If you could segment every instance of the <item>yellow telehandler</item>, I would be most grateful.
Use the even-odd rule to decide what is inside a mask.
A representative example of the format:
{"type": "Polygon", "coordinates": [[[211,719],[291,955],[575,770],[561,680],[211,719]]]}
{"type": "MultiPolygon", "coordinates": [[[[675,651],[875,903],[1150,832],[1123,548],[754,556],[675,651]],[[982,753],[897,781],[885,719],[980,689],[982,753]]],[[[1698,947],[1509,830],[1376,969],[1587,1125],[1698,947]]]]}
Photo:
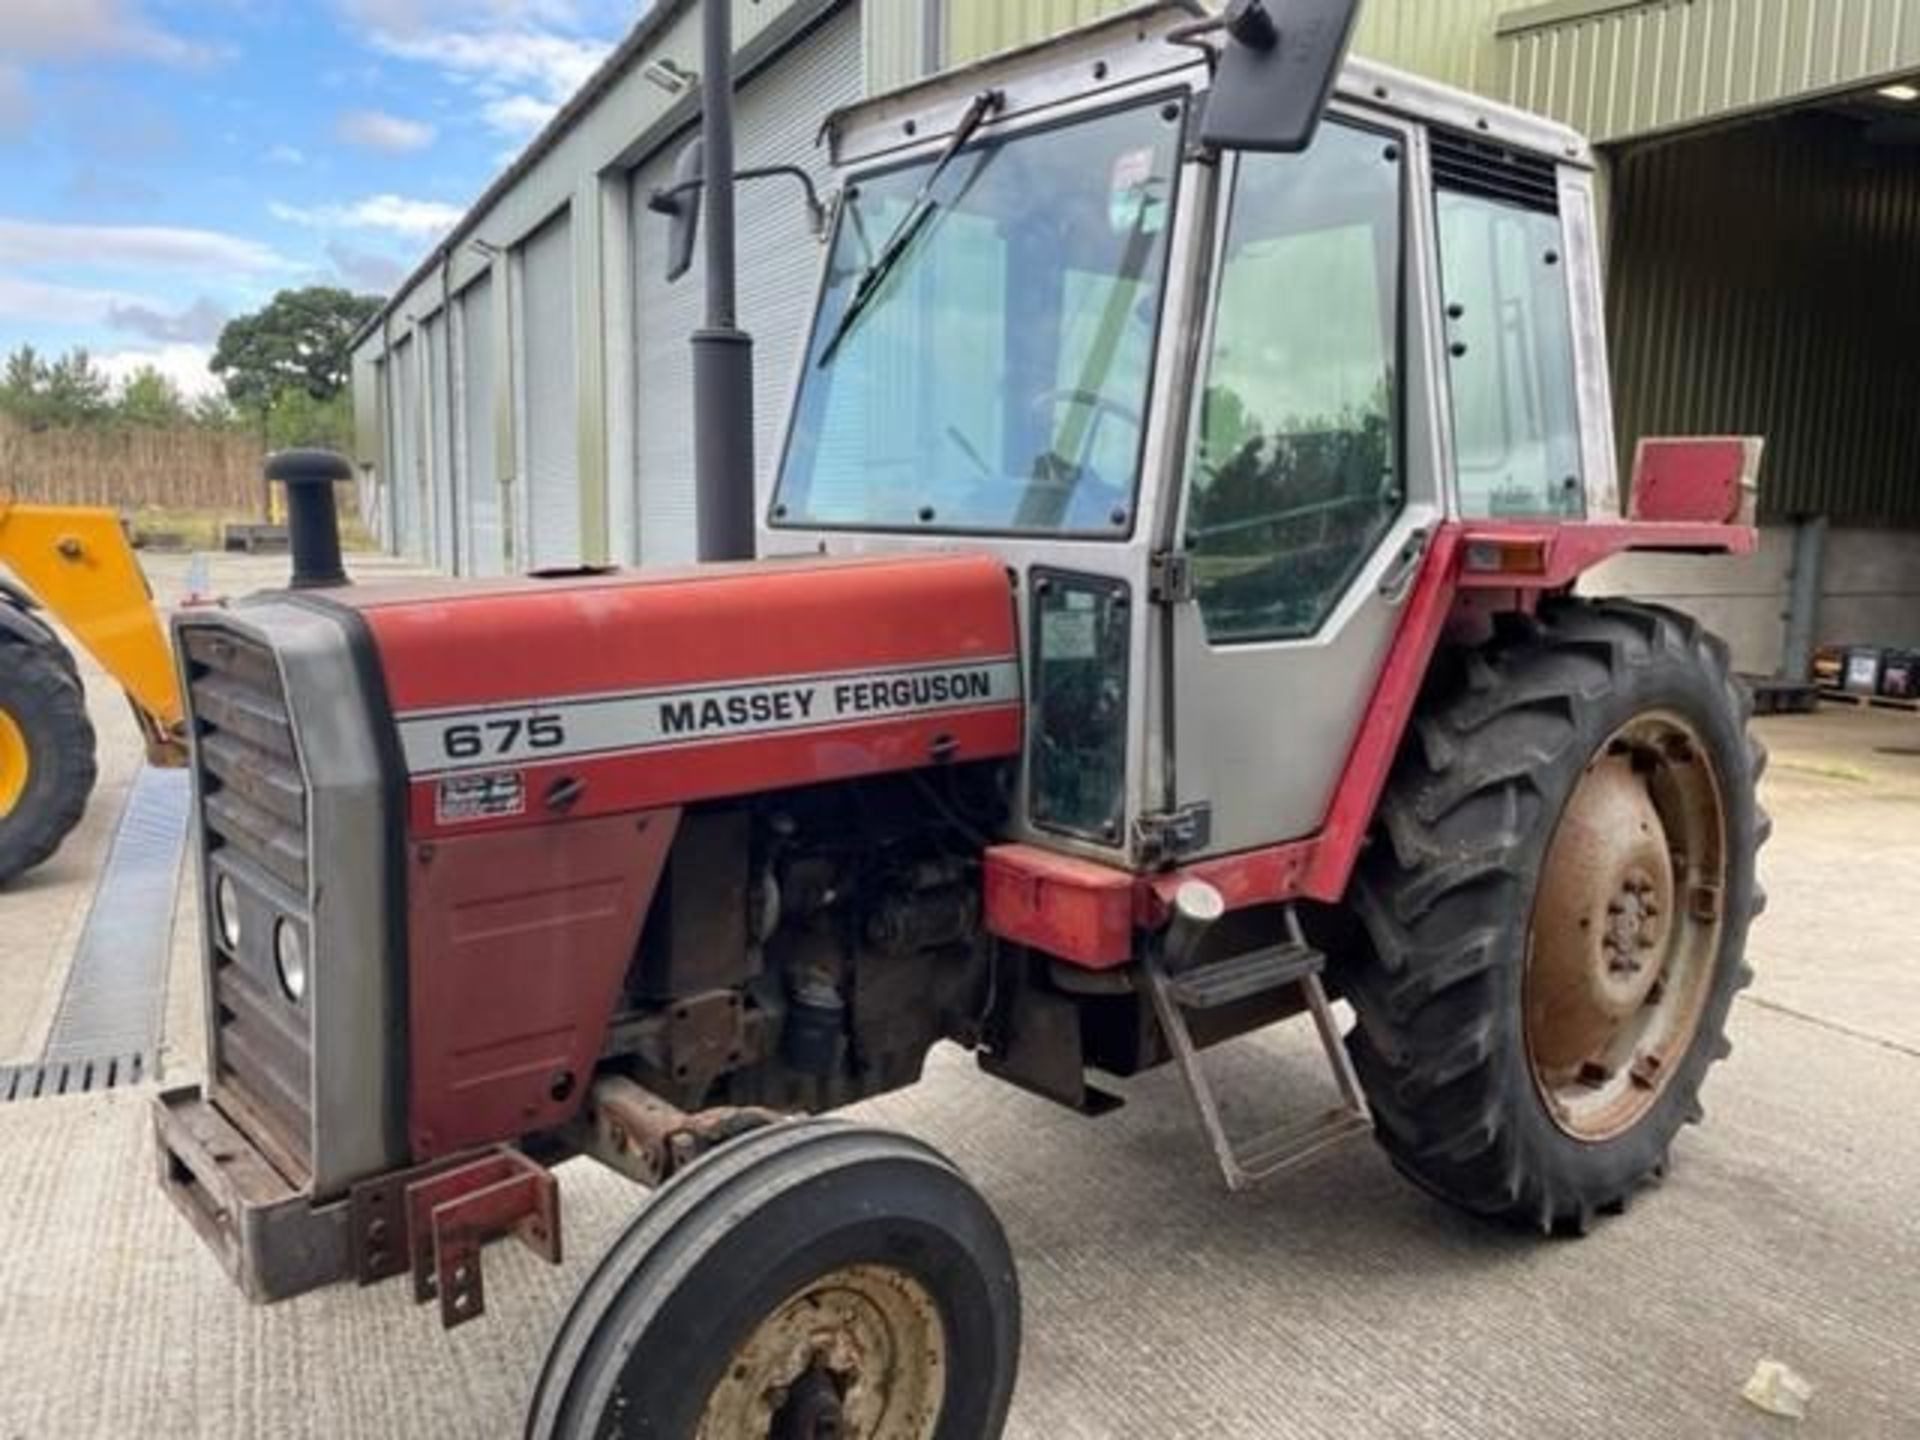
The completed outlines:
{"type": "Polygon", "coordinates": [[[114,510],[23,504],[0,497],[0,563],[15,579],[0,578],[0,887],[52,856],[83,814],[96,779],[95,739],[77,663],[44,615],[55,617],[129,697],[152,763],[169,767],[185,764],[183,712],[172,656],[146,580],[114,510]]]}

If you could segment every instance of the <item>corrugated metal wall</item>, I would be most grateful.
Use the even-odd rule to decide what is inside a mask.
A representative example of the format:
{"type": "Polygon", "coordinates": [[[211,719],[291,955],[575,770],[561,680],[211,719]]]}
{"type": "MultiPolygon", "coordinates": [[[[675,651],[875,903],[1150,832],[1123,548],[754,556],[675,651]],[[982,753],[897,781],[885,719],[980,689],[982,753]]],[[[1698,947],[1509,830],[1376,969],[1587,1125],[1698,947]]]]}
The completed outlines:
{"type": "Polygon", "coordinates": [[[1920,523],[1920,344],[1920,148],[1868,145],[1857,123],[1838,115],[1806,112],[1627,151],[1616,162],[1610,315],[1622,453],[1645,434],[1754,433],[1769,437],[1762,506],[1772,516],[1825,512],[1841,523],[1920,523]]]}
{"type": "MultiPolygon", "coordinates": [[[[867,23],[866,60],[869,89],[876,93],[907,83],[928,72],[930,54],[942,55],[945,66],[962,63],[1133,7],[1139,0],[931,0],[887,0],[871,6],[867,23]],[[928,17],[938,34],[928,50],[928,17]]],[[[1499,89],[1501,58],[1494,40],[1495,17],[1512,7],[1513,0],[1366,0],[1355,47],[1370,57],[1493,94],[1499,89]]]]}
{"type": "MultiPolygon", "coordinates": [[[[1622,8],[1618,1],[1573,4],[1561,3],[1515,9],[1501,21],[1502,72],[1492,90],[1522,106],[1564,119],[1598,141],[1676,128],[1822,94],[1861,88],[1878,80],[1920,69],[1920,0],[1650,0],[1622,8]]],[[[1428,1],[1426,10],[1452,12],[1447,0],[1428,1]]]]}

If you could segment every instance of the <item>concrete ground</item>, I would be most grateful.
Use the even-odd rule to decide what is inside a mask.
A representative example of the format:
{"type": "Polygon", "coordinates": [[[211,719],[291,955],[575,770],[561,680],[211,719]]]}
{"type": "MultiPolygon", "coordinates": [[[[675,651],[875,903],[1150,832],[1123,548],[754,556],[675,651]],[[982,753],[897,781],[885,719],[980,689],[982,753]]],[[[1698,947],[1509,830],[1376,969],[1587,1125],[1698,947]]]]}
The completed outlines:
{"type": "MultiPolygon", "coordinates": [[[[1090,1123],[979,1076],[964,1056],[942,1052],[919,1089],[862,1107],[868,1118],[914,1130],[951,1153],[1003,1216],[1019,1260],[1027,1310],[1023,1367],[1010,1433],[1021,1438],[1419,1436],[1893,1437],[1920,1433],[1920,1126],[1920,975],[1910,942],[1920,898],[1920,716],[1830,711],[1761,724],[1776,759],[1765,789],[1779,828],[1762,866],[1774,904],[1751,943],[1759,979],[1733,1013],[1734,1055],[1709,1082],[1707,1124],[1683,1136],[1670,1182],[1584,1241],[1541,1242],[1461,1218],[1410,1188],[1364,1140],[1246,1197],[1225,1194],[1171,1074],[1132,1083],[1122,1112],[1090,1123]],[[1744,1406],[1739,1388],[1762,1356],[1786,1362],[1816,1386],[1808,1418],[1796,1426],[1744,1406]]],[[[584,1162],[562,1170],[570,1257],[557,1272],[512,1247],[488,1253],[488,1319],[449,1336],[395,1284],[249,1308],[153,1186],[144,1090],[0,1107],[0,1437],[504,1436],[513,1433],[545,1343],[573,1287],[634,1211],[635,1192],[584,1162]]],[[[36,1054],[134,758],[132,730],[103,684],[94,685],[106,780],[87,825],[51,867],[0,899],[0,1063],[36,1054]]],[[[1323,1094],[1309,1038],[1296,1026],[1216,1056],[1230,1098],[1305,1115],[1323,1094]]],[[[176,936],[166,1078],[189,1078],[200,1056],[190,917],[176,936]]],[[[278,562],[218,562],[214,579],[228,589],[279,574],[278,562]]],[[[178,596],[183,564],[153,564],[161,599],[178,596]]]]}

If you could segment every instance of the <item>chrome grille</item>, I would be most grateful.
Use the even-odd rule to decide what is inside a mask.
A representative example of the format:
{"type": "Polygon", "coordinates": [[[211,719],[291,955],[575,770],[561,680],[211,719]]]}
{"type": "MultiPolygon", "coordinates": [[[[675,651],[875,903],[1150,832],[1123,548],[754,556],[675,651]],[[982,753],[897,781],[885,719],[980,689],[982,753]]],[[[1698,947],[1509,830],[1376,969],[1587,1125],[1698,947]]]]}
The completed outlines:
{"type": "Polygon", "coordinates": [[[216,624],[181,627],[189,706],[195,735],[199,809],[209,909],[207,942],[212,1020],[211,1070],[214,1094],[292,1180],[305,1181],[312,1164],[311,1028],[307,1015],[281,988],[274,960],[273,933],[278,923],[308,924],[307,794],[279,669],[268,647],[216,624]],[[238,900],[241,939],[236,947],[225,942],[210,900],[220,876],[231,879],[238,900]]]}

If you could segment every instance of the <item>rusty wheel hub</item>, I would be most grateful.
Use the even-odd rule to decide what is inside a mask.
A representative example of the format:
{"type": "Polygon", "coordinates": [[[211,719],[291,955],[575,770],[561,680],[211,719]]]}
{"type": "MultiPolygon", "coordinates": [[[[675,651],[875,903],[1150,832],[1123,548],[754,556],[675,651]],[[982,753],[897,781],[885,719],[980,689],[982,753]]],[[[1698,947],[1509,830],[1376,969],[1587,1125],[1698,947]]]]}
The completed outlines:
{"type": "Polygon", "coordinates": [[[1692,728],[1677,716],[1657,711],[1623,726],[1595,757],[1567,801],[1544,865],[1534,910],[1525,992],[1527,1046],[1536,1086],[1558,1126],[1580,1139],[1606,1140],[1632,1127],[1655,1101],[1692,1042],[1709,991],[1721,934],[1720,898],[1725,882],[1725,830],[1718,778],[1692,728]]]}
{"type": "Polygon", "coordinates": [[[856,1265],[826,1275],[775,1309],[739,1347],[707,1403],[696,1440],[739,1440],[762,1436],[772,1440],[930,1440],[936,1430],[946,1383],[946,1336],[938,1306],[920,1280],[888,1266],[856,1265]]]}

